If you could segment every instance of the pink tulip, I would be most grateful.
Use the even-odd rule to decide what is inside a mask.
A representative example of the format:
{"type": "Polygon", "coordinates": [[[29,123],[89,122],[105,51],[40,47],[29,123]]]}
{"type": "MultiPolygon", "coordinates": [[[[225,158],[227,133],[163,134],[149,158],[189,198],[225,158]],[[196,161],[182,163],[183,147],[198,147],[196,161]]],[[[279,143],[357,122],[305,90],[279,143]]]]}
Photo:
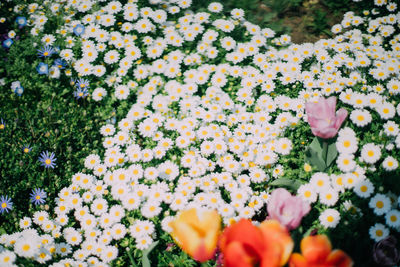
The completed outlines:
{"type": "Polygon", "coordinates": [[[289,230],[297,228],[300,224],[301,220],[311,209],[310,205],[297,196],[292,196],[285,188],[279,188],[274,190],[271,194],[267,209],[269,215],[268,219],[274,219],[278,221],[289,230]]]}
{"type": "Polygon", "coordinates": [[[317,103],[311,102],[307,102],[305,106],[308,119],[308,121],[311,127],[312,133],[316,136],[326,139],[336,136],[338,130],[348,114],[347,110],[343,108],[339,109],[336,114],[336,97],[333,96],[327,99],[320,97],[317,103]]]}

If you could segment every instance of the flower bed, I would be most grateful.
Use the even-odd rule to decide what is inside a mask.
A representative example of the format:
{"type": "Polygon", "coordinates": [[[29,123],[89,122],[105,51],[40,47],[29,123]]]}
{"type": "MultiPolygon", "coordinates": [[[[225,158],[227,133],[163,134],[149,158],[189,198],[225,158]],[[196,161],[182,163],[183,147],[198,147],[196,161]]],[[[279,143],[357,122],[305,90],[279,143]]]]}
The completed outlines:
{"type": "MultiPolygon", "coordinates": [[[[47,83],[61,82],[77,101],[93,100],[101,104],[125,107],[126,112],[118,122],[107,121],[100,128],[103,153],[86,154],[82,170],[72,175],[70,184],[57,192],[49,211],[40,210],[20,220],[20,231],[1,235],[0,262],[27,264],[34,262],[52,266],[74,265],[79,266],[124,266],[141,262],[144,266],[196,265],[195,259],[211,266],[223,262],[228,266],[250,261],[262,263],[266,256],[277,261],[273,266],[311,264],[307,249],[324,248],[323,260],[337,266],[340,259],[347,264],[367,262],[396,262],[397,256],[390,258],[381,249],[383,241],[396,256],[395,240],[400,226],[398,167],[400,142],[399,127],[400,18],[396,4],[375,0],[374,7],[359,14],[347,12],[341,23],[331,28],[336,37],[314,43],[292,44],[288,35],[276,36],[273,30],[255,25],[245,20],[243,10],[235,9],[223,16],[223,4],[213,2],[204,10],[190,10],[191,0],[172,1],[129,1],[123,4],[117,1],[53,1],[40,4],[16,5],[13,10],[18,16],[15,23],[22,29],[29,27],[30,35],[37,37],[35,66],[37,74],[47,83]],[[272,254],[269,243],[291,239],[281,244],[283,252],[272,254]],[[341,251],[331,257],[331,246],[326,234],[341,251]],[[353,238],[363,240],[365,247],[355,249],[353,238]],[[254,246],[255,253],[242,249],[250,243],[254,246]],[[180,245],[195,261],[175,246],[174,242],[180,245]],[[237,239],[238,245],[232,250],[230,242],[237,239]],[[250,236],[236,237],[242,230],[250,236]],[[244,256],[235,262],[233,254],[244,256]],[[263,238],[277,233],[276,239],[263,238]],[[363,249],[370,249],[368,260],[363,249]]],[[[63,164],[50,150],[42,153],[39,160],[45,169],[63,164]]],[[[29,81],[7,81],[15,95],[23,95],[29,81]]],[[[3,215],[13,209],[12,199],[5,195],[0,200],[3,215]]],[[[41,204],[47,196],[43,190],[37,189],[31,195],[32,203],[41,204]]],[[[3,47],[9,49],[18,42],[15,31],[9,31],[3,47]]],[[[6,122],[1,120],[0,131],[6,130],[6,122]]]]}

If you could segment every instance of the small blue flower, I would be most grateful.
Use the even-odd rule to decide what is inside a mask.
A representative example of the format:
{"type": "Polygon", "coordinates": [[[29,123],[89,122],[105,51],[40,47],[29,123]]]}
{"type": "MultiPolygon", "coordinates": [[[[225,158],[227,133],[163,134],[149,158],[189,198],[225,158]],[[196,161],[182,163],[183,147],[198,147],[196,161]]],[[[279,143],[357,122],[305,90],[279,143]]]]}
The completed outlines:
{"type": "Polygon", "coordinates": [[[4,130],[6,124],[5,123],[3,119],[4,118],[0,118],[0,130],[4,130]]]}
{"type": "Polygon", "coordinates": [[[60,58],[59,58],[55,60],[53,64],[53,66],[54,66],[60,69],[64,69],[67,64],[66,61],[60,58]]]}
{"type": "Polygon", "coordinates": [[[89,94],[87,89],[85,88],[77,88],[73,93],[73,94],[76,99],[85,98],[89,94]]]}
{"type": "Polygon", "coordinates": [[[54,48],[48,45],[46,45],[41,49],[37,49],[39,57],[49,57],[56,52],[54,48]]]}
{"type": "Polygon", "coordinates": [[[40,154],[39,161],[41,162],[41,166],[44,166],[46,168],[53,168],[57,165],[54,163],[57,159],[56,160],[55,155],[52,151],[50,155],[48,151],[44,151],[40,154]]]}
{"type": "Polygon", "coordinates": [[[20,87],[13,89],[13,92],[19,96],[21,96],[24,91],[24,88],[23,87],[20,87]]]}
{"type": "Polygon", "coordinates": [[[24,89],[19,81],[14,81],[13,83],[12,81],[11,87],[12,91],[19,96],[21,96],[24,91],[24,89]]]}
{"type": "Polygon", "coordinates": [[[85,29],[85,27],[83,25],[79,24],[78,24],[73,28],[73,33],[78,36],[82,35],[84,33],[85,29]]]}
{"type": "Polygon", "coordinates": [[[24,145],[22,148],[22,151],[25,153],[29,153],[32,149],[29,144],[28,145],[24,145]]]}
{"type": "Polygon", "coordinates": [[[81,88],[79,89],[89,88],[89,81],[85,79],[81,78],[80,78],[76,81],[76,85],[77,89],[81,88]]]}
{"type": "Polygon", "coordinates": [[[27,19],[25,17],[19,16],[16,18],[16,23],[21,27],[25,26],[26,24],[27,26],[27,19]]]}
{"type": "Polygon", "coordinates": [[[30,201],[34,204],[36,205],[43,204],[46,202],[47,193],[42,189],[38,188],[35,189],[31,191],[33,192],[30,195],[30,201]]]}
{"type": "Polygon", "coordinates": [[[5,212],[7,212],[7,214],[9,210],[12,210],[13,202],[12,204],[11,198],[9,198],[6,194],[5,198],[4,196],[1,196],[0,201],[0,212],[1,214],[5,212]]]}
{"type": "Polygon", "coordinates": [[[40,62],[36,69],[37,69],[38,74],[48,74],[48,64],[41,62],[40,62]]]}
{"type": "Polygon", "coordinates": [[[10,48],[13,43],[12,39],[8,38],[9,39],[4,40],[2,46],[5,48],[10,48]]]}

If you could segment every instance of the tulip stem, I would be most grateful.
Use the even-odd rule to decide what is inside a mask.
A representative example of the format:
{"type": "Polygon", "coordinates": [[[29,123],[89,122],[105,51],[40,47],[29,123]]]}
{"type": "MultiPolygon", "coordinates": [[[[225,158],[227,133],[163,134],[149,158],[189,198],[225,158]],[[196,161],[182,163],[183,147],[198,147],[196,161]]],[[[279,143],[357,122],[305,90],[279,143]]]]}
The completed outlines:
{"type": "Polygon", "coordinates": [[[323,151],[323,159],[325,163],[326,168],[328,167],[327,164],[328,166],[327,162],[328,150],[328,142],[324,140],[322,142],[323,149],[322,153],[323,151]]]}

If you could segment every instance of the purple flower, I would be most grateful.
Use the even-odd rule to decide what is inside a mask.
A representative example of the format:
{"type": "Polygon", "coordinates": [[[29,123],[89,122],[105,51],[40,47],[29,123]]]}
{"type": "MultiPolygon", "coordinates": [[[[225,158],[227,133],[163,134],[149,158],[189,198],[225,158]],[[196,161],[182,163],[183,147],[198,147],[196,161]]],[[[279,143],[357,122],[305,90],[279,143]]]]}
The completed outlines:
{"type": "Polygon", "coordinates": [[[31,150],[32,149],[29,144],[28,145],[24,145],[22,148],[22,151],[25,153],[29,153],[31,150]]]}
{"type": "Polygon", "coordinates": [[[35,189],[34,189],[30,195],[30,201],[36,205],[43,204],[46,202],[45,200],[47,196],[47,194],[43,189],[37,188],[35,189]]]}
{"type": "Polygon", "coordinates": [[[297,228],[300,224],[302,218],[309,212],[311,208],[309,204],[304,201],[299,197],[291,195],[286,189],[282,188],[278,188],[273,191],[270,197],[270,200],[267,207],[268,215],[269,213],[268,219],[273,219],[277,220],[289,230],[297,228]]]}
{"type": "Polygon", "coordinates": [[[0,118],[0,130],[4,130],[5,126],[5,122],[4,122],[3,118],[0,118]]]}
{"type": "Polygon", "coordinates": [[[337,135],[338,130],[347,116],[348,112],[343,108],[339,109],[336,114],[336,97],[333,96],[327,99],[320,97],[317,103],[311,102],[306,102],[305,107],[307,116],[313,135],[326,139],[332,138],[337,135]]]}
{"type": "Polygon", "coordinates": [[[399,251],[396,247],[397,241],[393,236],[389,236],[384,239],[383,239],[376,243],[375,244],[373,248],[373,258],[376,263],[382,266],[392,266],[397,265],[400,259],[400,255],[399,251]]]}
{"type": "Polygon", "coordinates": [[[41,166],[44,166],[46,168],[53,168],[57,165],[54,163],[57,159],[56,160],[55,155],[52,151],[50,155],[48,151],[45,151],[40,154],[39,161],[41,162],[41,166]]]}
{"type": "Polygon", "coordinates": [[[7,196],[1,196],[0,201],[0,214],[5,213],[3,212],[7,212],[7,214],[9,210],[12,210],[13,202],[12,204],[11,198],[10,198],[7,196]]]}

